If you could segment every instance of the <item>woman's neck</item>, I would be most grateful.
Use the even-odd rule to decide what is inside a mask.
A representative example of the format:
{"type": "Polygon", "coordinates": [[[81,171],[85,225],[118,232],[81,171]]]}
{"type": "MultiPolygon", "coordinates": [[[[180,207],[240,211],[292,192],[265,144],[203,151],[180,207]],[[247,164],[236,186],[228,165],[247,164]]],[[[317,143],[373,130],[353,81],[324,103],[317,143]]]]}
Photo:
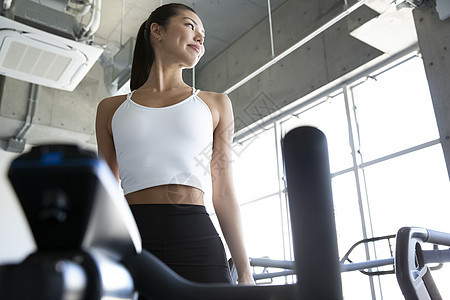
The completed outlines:
{"type": "Polygon", "coordinates": [[[155,61],[152,66],[148,79],[142,87],[145,88],[151,89],[156,92],[160,92],[172,90],[180,88],[184,88],[188,85],[183,81],[182,74],[182,69],[178,66],[172,65],[168,66],[158,62],[159,61],[155,61]]]}

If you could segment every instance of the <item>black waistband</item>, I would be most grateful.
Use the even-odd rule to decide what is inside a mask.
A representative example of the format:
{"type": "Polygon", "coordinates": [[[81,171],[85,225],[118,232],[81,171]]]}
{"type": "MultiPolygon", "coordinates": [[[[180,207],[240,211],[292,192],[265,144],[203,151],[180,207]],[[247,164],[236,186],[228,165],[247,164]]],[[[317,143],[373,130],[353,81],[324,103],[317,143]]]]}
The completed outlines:
{"type": "Polygon", "coordinates": [[[130,207],[135,219],[142,237],[143,241],[166,240],[176,240],[195,239],[213,236],[217,236],[217,232],[206,210],[205,206],[197,205],[183,205],[161,204],[141,204],[139,205],[131,205],[130,207]]]}
{"type": "Polygon", "coordinates": [[[134,204],[129,206],[133,213],[143,213],[147,215],[158,214],[158,215],[171,214],[208,214],[205,205],[180,204],[134,204]]]}

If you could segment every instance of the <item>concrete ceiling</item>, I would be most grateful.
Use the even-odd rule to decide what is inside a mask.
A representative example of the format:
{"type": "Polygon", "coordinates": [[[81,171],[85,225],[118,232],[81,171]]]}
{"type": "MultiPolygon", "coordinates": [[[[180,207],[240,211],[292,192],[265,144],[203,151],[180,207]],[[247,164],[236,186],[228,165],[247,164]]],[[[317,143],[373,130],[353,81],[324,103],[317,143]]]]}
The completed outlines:
{"type": "MultiPolygon", "coordinates": [[[[90,147],[95,145],[95,139],[93,129],[96,105],[98,100],[109,95],[99,92],[105,88],[96,88],[91,86],[99,83],[99,78],[103,77],[103,71],[99,64],[95,64],[82,83],[72,93],[46,88],[40,89],[38,105],[34,123],[26,134],[26,143],[39,144],[54,141],[78,141],[90,147]],[[55,111],[55,103],[65,103],[65,108],[57,114],[55,111]],[[85,119],[86,114],[91,117],[83,125],[80,119],[85,119]],[[69,119],[74,119],[73,126],[69,126],[69,119]],[[67,109],[68,104],[73,103],[73,109],[67,109]],[[60,121],[55,123],[55,115],[60,121]],[[86,107],[79,105],[86,102],[86,107]],[[60,100],[54,102],[53,98],[60,100]],[[47,118],[48,113],[52,115],[47,118]]],[[[273,12],[287,0],[193,0],[185,1],[175,1],[192,7],[201,18],[207,34],[207,39],[205,43],[206,52],[196,69],[201,68],[230,46],[235,41],[266,18],[268,14],[268,5],[273,12]]],[[[100,26],[94,37],[94,43],[107,48],[114,56],[130,38],[135,37],[140,26],[156,7],[173,1],[151,0],[102,0],[100,26]]],[[[4,92],[4,101],[0,101],[1,105],[0,125],[0,148],[5,149],[11,140],[23,126],[28,103],[27,86],[23,89],[14,85],[6,85],[4,92]]],[[[46,5],[58,5],[66,0],[44,0],[46,5]]],[[[267,21],[267,34],[269,34],[269,25],[267,21]]],[[[30,0],[40,4],[40,0],[30,0]]]]}
{"type": "MultiPolygon", "coordinates": [[[[102,83],[105,71],[97,62],[75,91],[69,92],[48,88],[39,89],[39,101],[33,123],[26,135],[26,142],[33,145],[57,141],[77,142],[89,147],[96,147],[94,128],[96,106],[101,99],[110,96],[102,83]]],[[[269,23],[266,18],[268,14],[268,0],[195,0],[177,1],[192,6],[204,23],[207,39],[205,44],[206,52],[196,69],[200,70],[242,37],[253,29],[269,34],[269,23]],[[267,25],[267,30],[260,30],[267,25]]],[[[369,0],[363,8],[372,19],[361,26],[359,18],[348,17],[347,24],[349,33],[358,39],[384,52],[394,53],[401,47],[415,43],[417,39],[410,11],[398,11],[391,7],[391,0],[369,0]],[[392,27],[392,19],[402,26],[396,26],[395,37],[386,40],[386,26],[392,27]]],[[[139,27],[148,17],[151,12],[160,5],[170,1],[152,0],[102,0],[101,24],[95,35],[94,43],[107,47],[114,55],[131,37],[135,37],[139,27]]],[[[6,83],[0,96],[0,149],[4,149],[11,137],[15,137],[23,125],[27,112],[29,98],[28,93],[28,86],[11,80],[6,83]]],[[[285,7],[287,0],[270,0],[271,11],[276,13],[276,9],[285,7]]],[[[306,18],[313,16],[314,9],[311,9],[311,16],[306,15],[307,8],[300,10],[306,21],[315,22],[306,18]]],[[[290,45],[297,41],[288,33],[284,38],[290,45]]],[[[257,35],[256,40],[269,43],[269,37],[257,35]]],[[[340,0],[322,0],[323,4],[338,4],[340,0]]],[[[298,0],[294,0],[295,5],[304,5],[298,0]]],[[[296,31],[304,33],[303,26],[299,25],[301,29],[296,31]]],[[[316,0],[310,0],[314,8],[316,0]]],[[[49,1],[64,1],[62,0],[45,0],[49,1]]],[[[0,79],[0,90],[2,84],[0,79]]]]}
{"type": "MultiPolygon", "coordinates": [[[[206,53],[200,62],[197,67],[199,69],[227,48],[232,43],[264,19],[268,14],[268,0],[191,0],[189,1],[176,1],[190,6],[195,10],[201,19],[205,28],[207,34],[207,38],[205,43],[206,53]]],[[[108,0],[103,1],[101,14],[101,25],[95,36],[95,42],[106,45],[110,49],[115,52],[132,37],[135,37],[140,26],[148,17],[152,11],[160,5],[172,1],[150,0],[108,0]]],[[[270,0],[271,11],[273,11],[287,0],[270,0]]]]}

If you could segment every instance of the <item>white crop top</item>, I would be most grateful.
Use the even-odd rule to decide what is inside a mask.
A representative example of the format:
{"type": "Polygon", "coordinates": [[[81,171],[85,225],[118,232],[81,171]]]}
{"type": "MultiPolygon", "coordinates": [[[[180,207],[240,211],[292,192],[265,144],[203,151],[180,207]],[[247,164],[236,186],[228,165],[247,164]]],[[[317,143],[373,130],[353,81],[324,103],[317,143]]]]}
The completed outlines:
{"type": "Polygon", "coordinates": [[[112,120],[112,131],[122,187],[125,195],[143,189],[156,186],[170,184],[177,184],[195,187],[203,191],[211,184],[210,164],[213,141],[213,123],[211,111],[204,101],[198,97],[198,91],[193,90],[193,94],[179,103],[170,106],[159,108],[146,107],[136,103],[131,98],[133,92],[129,93],[126,100],[121,104],[114,114],[112,120]]]}

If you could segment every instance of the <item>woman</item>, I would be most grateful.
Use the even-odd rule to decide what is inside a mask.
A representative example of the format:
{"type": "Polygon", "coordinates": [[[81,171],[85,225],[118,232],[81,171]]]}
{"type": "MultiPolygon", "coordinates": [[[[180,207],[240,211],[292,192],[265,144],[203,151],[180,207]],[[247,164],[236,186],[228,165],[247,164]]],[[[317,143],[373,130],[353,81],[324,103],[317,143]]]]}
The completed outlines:
{"type": "Polygon", "coordinates": [[[232,179],[231,160],[231,146],[234,126],[231,103],[227,95],[195,90],[187,85],[182,78],[182,69],[194,67],[204,53],[205,32],[201,20],[190,7],[179,4],[167,4],[156,9],[142,25],[137,36],[132,68],[130,94],[108,98],[101,101],[97,109],[96,131],[99,154],[106,160],[117,179],[121,184],[140,231],[144,248],[153,253],[183,277],[198,282],[231,282],[223,245],[206,211],[204,204],[205,192],[211,186],[213,205],[238,273],[239,284],[254,284],[248,258],[244,247],[239,208],[235,195],[232,179]]]}

